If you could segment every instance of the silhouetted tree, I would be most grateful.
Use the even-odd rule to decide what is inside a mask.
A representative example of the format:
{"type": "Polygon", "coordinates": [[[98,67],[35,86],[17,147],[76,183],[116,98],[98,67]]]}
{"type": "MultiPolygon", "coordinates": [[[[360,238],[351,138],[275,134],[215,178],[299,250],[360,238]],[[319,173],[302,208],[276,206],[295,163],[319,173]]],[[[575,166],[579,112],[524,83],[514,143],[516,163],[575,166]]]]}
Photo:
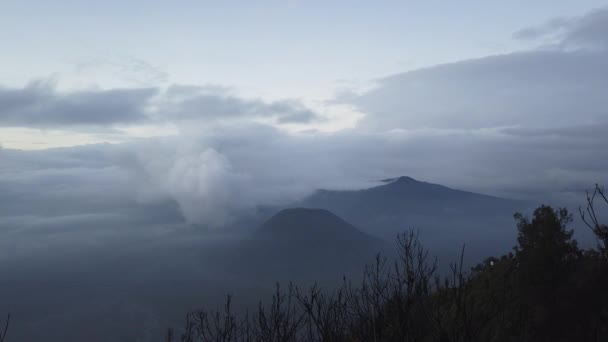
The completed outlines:
{"type": "Polygon", "coordinates": [[[4,327],[1,331],[0,329],[0,342],[4,342],[6,338],[10,322],[11,315],[10,314],[7,314],[6,323],[5,321],[4,327]]]}
{"type": "Polygon", "coordinates": [[[597,201],[602,201],[606,205],[608,205],[608,198],[603,187],[596,184],[593,192],[587,192],[587,202],[585,210],[579,207],[579,212],[583,221],[594,233],[598,241],[598,248],[604,257],[608,257],[608,225],[599,222],[597,215],[598,210],[595,206],[597,201]]]}
{"type": "Polygon", "coordinates": [[[297,335],[303,323],[304,315],[298,307],[293,285],[289,285],[287,293],[282,292],[279,284],[276,284],[275,292],[270,303],[269,307],[265,307],[260,301],[257,313],[249,319],[249,314],[244,322],[243,333],[253,338],[246,341],[290,342],[297,340],[297,335]]]}
{"type": "Polygon", "coordinates": [[[518,274],[520,300],[527,314],[526,324],[530,324],[530,329],[533,338],[553,336],[560,337],[561,326],[556,325],[562,321],[558,303],[562,298],[559,297],[558,284],[562,284],[568,278],[570,262],[579,254],[576,241],[572,239],[573,231],[567,229],[567,224],[573,220],[565,207],[555,210],[549,206],[542,205],[534,211],[532,221],[520,214],[515,214],[518,231],[518,245],[515,249],[518,274]]]}

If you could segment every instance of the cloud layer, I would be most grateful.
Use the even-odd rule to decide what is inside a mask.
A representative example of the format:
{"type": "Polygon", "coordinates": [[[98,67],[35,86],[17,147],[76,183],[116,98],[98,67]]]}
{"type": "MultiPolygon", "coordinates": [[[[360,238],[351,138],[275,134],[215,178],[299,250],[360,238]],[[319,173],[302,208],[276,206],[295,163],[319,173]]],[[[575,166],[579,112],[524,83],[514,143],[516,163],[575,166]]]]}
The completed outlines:
{"type": "Polygon", "coordinates": [[[221,87],[171,85],[164,89],[93,90],[63,93],[46,84],[32,84],[21,89],[0,89],[0,126],[55,127],[78,130],[81,126],[112,127],[116,125],[175,124],[179,133],[176,137],[143,139],[118,145],[97,145],[33,152],[0,150],[0,190],[1,214],[22,222],[24,217],[51,215],[59,216],[126,213],[132,217],[149,217],[151,211],[159,212],[158,220],[183,220],[218,227],[228,224],[235,214],[252,210],[259,205],[288,203],[318,188],[355,188],[373,185],[379,179],[405,175],[468,190],[522,198],[569,199],[583,200],[580,193],[597,182],[608,183],[606,150],[608,122],[608,50],[604,48],[608,19],[607,10],[598,10],[580,18],[559,18],[536,28],[519,31],[515,37],[538,40],[541,47],[521,52],[463,61],[384,77],[373,90],[334,99],[366,114],[356,127],[329,134],[312,131],[292,135],[276,127],[286,123],[303,124],[322,121],[324,117],[295,100],[269,101],[242,98],[221,87]],[[545,41],[547,35],[554,39],[549,46],[545,41]]]}
{"type": "Polygon", "coordinates": [[[61,92],[57,91],[52,83],[37,81],[20,88],[0,88],[0,127],[56,128],[69,129],[81,129],[85,127],[100,127],[109,128],[116,125],[156,124],[166,122],[199,121],[206,123],[225,121],[261,119],[270,119],[277,123],[307,123],[320,119],[319,115],[296,100],[286,100],[270,102],[254,99],[245,99],[231,95],[228,91],[211,87],[184,86],[174,85],[166,89],[152,88],[139,88],[61,92]]]}

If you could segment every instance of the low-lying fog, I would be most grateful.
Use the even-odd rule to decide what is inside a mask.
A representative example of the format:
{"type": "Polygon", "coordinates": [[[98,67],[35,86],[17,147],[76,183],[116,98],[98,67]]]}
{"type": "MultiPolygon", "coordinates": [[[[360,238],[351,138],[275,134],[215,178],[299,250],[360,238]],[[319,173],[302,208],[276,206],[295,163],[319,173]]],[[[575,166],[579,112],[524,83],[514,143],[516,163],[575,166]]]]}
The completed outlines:
{"type": "MultiPolygon", "coordinates": [[[[234,225],[233,229],[210,231],[201,226],[181,223],[178,215],[169,215],[171,204],[162,216],[158,214],[163,206],[144,208],[152,215],[155,211],[157,223],[146,221],[145,216],[128,221],[123,217],[79,215],[59,217],[23,218],[22,223],[14,219],[0,223],[0,298],[2,309],[12,313],[11,339],[17,341],[61,340],[66,341],[138,341],[159,340],[167,327],[179,327],[187,311],[203,307],[214,307],[222,304],[227,294],[233,294],[237,308],[256,305],[257,301],[269,298],[276,280],[287,286],[288,279],[305,286],[315,280],[327,288],[340,283],[344,274],[357,280],[365,262],[372,261],[374,251],[370,250],[341,264],[315,259],[304,249],[292,248],[280,251],[282,262],[258,255],[249,245],[261,221],[258,217],[251,218],[251,227],[234,225]]],[[[422,233],[422,241],[434,238],[430,245],[434,248],[451,248],[450,253],[443,249],[444,257],[441,261],[447,263],[446,254],[455,258],[460,247],[457,237],[447,233],[437,236],[422,233]]],[[[504,244],[483,241],[467,248],[478,248],[476,256],[494,250],[506,250],[505,246],[512,245],[515,229],[513,225],[504,244]]],[[[391,241],[377,248],[389,254],[394,247],[391,241]]],[[[350,244],[333,247],[347,251],[350,244]]],[[[472,260],[467,253],[468,265],[482,260],[472,260]]],[[[278,248],[280,241],[265,247],[278,248]]],[[[332,255],[315,252],[322,258],[332,255]]]]}

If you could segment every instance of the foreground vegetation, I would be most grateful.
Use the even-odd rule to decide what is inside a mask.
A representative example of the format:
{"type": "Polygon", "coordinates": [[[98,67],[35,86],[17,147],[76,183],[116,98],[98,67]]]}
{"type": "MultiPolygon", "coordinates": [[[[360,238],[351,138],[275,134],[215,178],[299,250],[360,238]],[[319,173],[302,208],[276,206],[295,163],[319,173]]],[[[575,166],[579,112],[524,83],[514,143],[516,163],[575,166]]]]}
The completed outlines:
{"type": "Polygon", "coordinates": [[[566,209],[555,209],[544,205],[536,209],[531,219],[515,214],[518,232],[517,246],[507,255],[489,258],[469,271],[463,270],[462,259],[451,266],[451,273],[448,277],[438,275],[436,262],[432,261],[413,231],[397,237],[398,259],[394,261],[378,256],[373,264],[366,267],[361,281],[356,283],[345,279],[342,287],[327,293],[316,286],[303,290],[290,284],[285,290],[278,285],[270,303],[260,304],[256,310],[236,314],[230,296],[221,310],[199,310],[188,314],[183,329],[167,331],[166,341],[239,342],[358,341],[362,342],[419,341],[608,341],[608,226],[600,223],[596,213],[596,202],[608,203],[603,188],[597,187],[588,195],[586,208],[581,208],[580,214],[597,238],[597,248],[581,250],[567,228],[573,217],[566,209]]]}

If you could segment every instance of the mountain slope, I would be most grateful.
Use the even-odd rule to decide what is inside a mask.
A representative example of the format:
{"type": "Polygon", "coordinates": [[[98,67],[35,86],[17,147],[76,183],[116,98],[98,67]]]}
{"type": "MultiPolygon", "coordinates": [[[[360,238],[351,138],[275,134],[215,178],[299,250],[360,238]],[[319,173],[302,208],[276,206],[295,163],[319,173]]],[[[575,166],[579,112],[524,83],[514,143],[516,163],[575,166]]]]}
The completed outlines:
{"type": "Polygon", "coordinates": [[[248,272],[254,272],[257,278],[271,278],[271,281],[282,280],[309,281],[313,279],[321,282],[328,281],[334,283],[341,280],[343,275],[359,275],[365,264],[372,261],[376,253],[389,250],[387,243],[361,231],[343,219],[324,209],[304,208],[291,208],[279,211],[255,230],[251,236],[238,249],[237,257],[238,267],[248,272]]]}
{"type": "Polygon", "coordinates": [[[282,239],[289,241],[296,241],[300,243],[307,241],[319,242],[317,241],[331,242],[352,241],[363,242],[366,240],[374,240],[374,238],[360,231],[352,225],[329,211],[324,209],[310,208],[289,208],[281,211],[274,215],[258,228],[257,235],[259,237],[282,239]]]}

